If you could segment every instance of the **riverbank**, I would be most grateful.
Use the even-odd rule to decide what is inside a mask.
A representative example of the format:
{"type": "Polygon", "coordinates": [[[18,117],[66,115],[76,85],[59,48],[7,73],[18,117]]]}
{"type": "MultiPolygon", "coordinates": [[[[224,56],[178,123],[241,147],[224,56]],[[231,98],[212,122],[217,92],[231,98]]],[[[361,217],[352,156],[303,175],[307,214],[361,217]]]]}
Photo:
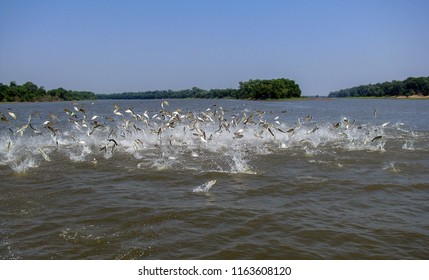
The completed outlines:
{"type": "Polygon", "coordinates": [[[399,96],[395,98],[400,99],[425,99],[425,100],[429,99],[429,96],[419,95],[411,95],[409,96],[399,96]]]}

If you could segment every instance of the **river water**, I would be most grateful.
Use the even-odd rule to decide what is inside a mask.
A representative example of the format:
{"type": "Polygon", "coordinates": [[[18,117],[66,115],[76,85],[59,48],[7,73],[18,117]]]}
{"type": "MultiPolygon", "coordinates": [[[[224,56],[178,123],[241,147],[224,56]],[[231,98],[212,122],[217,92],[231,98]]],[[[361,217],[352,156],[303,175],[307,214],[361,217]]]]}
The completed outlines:
{"type": "Polygon", "coordinates": [[[5,259],[429,259],[429,100],[357,99],[322,99],[271,102],[224,100],[116,100],[40,103],[1,103],[0,142],[0,258],[5,259]]]}

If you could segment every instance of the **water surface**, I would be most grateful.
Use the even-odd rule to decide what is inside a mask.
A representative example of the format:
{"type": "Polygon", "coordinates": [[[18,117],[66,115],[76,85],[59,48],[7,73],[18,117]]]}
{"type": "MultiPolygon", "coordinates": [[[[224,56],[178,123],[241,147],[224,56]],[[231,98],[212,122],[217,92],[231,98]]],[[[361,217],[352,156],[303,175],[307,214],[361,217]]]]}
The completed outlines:
{"type": "Polygon", "coordinates": [[[353,99],[321,99],[299,101],[267,102],[224,100],[168,100],[168,104],[157,100],[123,100],[86,102],[22,103],[0,104],[0,111],[4,117],[0,124],[0,257],[5,259],[429,259],[429,126],[429,100],[353,99]],[[217,183],[206,192],[195,192],[196,187],[214,179],[217,183]]]}

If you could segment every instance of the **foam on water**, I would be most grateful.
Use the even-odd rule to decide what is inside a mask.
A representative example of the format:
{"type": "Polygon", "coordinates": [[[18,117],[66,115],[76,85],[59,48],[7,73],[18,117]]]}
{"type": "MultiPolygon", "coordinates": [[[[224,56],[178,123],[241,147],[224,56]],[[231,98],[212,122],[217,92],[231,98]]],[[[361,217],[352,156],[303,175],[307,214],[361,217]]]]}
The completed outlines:
{"type": "Polygon", "coordinates": [[[17,173],[25,173],[28,169],[37,167],[39,161],[54,161],[65,156],[72,162],[90,162],[96,157],[107,161],[119,154],[141,161],[139,168],[151,167],[159,170],[170,169],[182,169],[236,173],[253,173],[258,172],[248,163],[253,155],[276,153],[293,149],[302,149],[306,155],[311,156],[337,149],[349,151],[386,151],[387,143],[397,138],[403,141],[402,150],[415,150],[414,139],[419,135],[405,129],[403,124],[398,122],[392,126],[389,122],[376,124],[366,123],[362,124],[342,116],[334,123],[319,121],[310,116],[294,120],[288,120],[257,111],[253,112],[247,108],[241,111],[227,112],[222,109],[215,109],[195,112],[178,109],[171,111],[164,108],[150,114],[146,111],[139,113],[132,111],[121,113],[121,109],[115,108],[115,114],[89,118],[94,114],[86,110],[71,114],[72,109],[66,110],[64,116],[58,116],[37,125],[29,123],[26,117],[22,120],[10,120],[1,131],[0,164],[9,166],[17,173]]]}
{"type": "Polygon", "coordinates": [[[10,165],[12,166],[10,166],[15,173],[19,174],[23,174],[27,172],[30,168],[34,168],[38,167],[39,163],[33,158],[25,158],[25,159],[17,161],[16,161],[10,165]]]}
{"type": "Polygon", "coordinates": [[[407,150],[415,150],[414,146],[414,142],[413,140],[409,140],[407,141],[403,144],[402,149],[407,150]]]}

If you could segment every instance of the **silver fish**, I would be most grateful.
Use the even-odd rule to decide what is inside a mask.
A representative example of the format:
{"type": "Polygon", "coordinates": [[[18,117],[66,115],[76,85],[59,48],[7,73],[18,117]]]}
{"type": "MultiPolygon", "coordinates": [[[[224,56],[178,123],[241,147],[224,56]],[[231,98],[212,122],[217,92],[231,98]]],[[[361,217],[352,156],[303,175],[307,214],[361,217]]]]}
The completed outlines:
{"type": "Polygon", "coordinates": [[[51,161],[49,157],[44,151],[42,148],[39,148],[39,151],[43,157],[46,161],[51,161]]]}
{"type": "Polygon", "coordinates": [[[16,114],[14,112],[10,111],[8,111],[8,113],[12,118],[16,120],[17,118],[16,114]]]}

